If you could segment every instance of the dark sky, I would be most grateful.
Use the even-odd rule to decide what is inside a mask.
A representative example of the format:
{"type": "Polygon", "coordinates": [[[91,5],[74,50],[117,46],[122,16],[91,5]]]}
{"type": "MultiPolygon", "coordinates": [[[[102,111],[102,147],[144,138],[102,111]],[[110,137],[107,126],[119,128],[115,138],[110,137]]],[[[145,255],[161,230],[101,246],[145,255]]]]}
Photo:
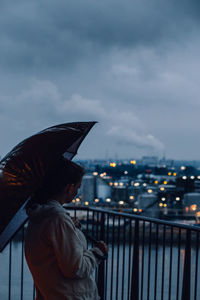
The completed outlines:
{"type": "Polygon", "coordinates": [[[6,1],[2,0],[0,4],[0,130],[1,143],[0,155],[4,156],[14,145],[30,135],[47,127],[64,122],[94,120],[99,121],[80,148],[78,158],[97,158],[114,157],[123,158],[137,158],[143,155],[155,155],[178,159],[200,159],[200,136],[199,132],[200,122],[200,80],[199,76],[200,64],[200,2],[191,0],[150,0],[100,0],[56,0],[33,0],[6,1]]]}

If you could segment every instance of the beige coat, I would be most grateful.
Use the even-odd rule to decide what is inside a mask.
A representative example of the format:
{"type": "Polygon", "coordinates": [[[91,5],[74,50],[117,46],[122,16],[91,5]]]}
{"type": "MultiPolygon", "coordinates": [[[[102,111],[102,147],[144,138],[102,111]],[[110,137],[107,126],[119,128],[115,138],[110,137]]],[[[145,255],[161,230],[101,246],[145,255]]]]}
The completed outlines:
{"type": "Polygon", "coordinates": [[[70,216],[66,214],[66,210],[56,201],[52,200],[47,205],[39,206],[31,213],[25,241],[25,254],[28,265],[33,277],[36,288],[36,300],[95,300],[100,299],[98,295],[96,284],[93,278],[93,272],[97,266],[99,261],[95,256],[94,251],[102,256],[102,252],[97,248],[93,248],[87,251],[87,245],[86,240],[82,232],[74,226],[70,216]]]}

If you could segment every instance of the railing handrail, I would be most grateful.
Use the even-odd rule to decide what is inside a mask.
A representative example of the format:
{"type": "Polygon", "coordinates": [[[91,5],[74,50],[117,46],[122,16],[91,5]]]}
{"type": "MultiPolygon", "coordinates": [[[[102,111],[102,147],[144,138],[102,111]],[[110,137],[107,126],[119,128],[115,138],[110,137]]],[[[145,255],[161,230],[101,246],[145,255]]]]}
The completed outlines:
{"type": "Polygon", "coordinates": [[[112,210],[108,210],[103,208],[99,208],[88,206],[87,207],[83,206],[73,206],[69,205],[68,207],[66,204],[65,208],[71,210],[71,209],[75,210],[79,210],[92,211],[97,212],[104,213],[117,216],[121,216],[132,219],[137,219],[142,221],[146,221],[152,223],[166,225],[171,226],[177,228],[186,229],[190,229],[194,231],[200,232],[200,227],[199,227],[195,225],[183,224],[179,223],[175,223],[172,221],[168,221],[154,218],[129,214],[131,213],[117,212],[112,210]]]}

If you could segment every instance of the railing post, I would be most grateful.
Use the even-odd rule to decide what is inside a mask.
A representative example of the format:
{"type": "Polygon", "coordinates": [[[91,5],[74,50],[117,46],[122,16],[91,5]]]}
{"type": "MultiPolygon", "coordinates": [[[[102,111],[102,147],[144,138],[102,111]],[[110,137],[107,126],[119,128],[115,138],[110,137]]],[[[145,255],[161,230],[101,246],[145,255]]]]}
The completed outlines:
{"type": "MultiPolygon", "coordinates": [[[[105,281],[104,283],[105,277],[105,265],[104,261],[102,261],[99,266],[98,271],[98,289],[99,295],[101,300],[104,300],[104,291],[105,281]]],[[[100,240],[105,240],[105,227],[104,229],[105,221],[105,215],[102,211],[101,215],[100,228],[100,240]]]]}
{"type": "Polygon", "coordinates": [[[131,291],[131,300],[139,300],[139,222],[137,218],[135,221],[134,244],[133,260],[132,269],[132,274],[131,291]]]}
{"type": "Polygon", "coordinates": [[[184,267],[183,280],[182,292],[182,296],[181,300],[190,300],[190,296],[191,276],[191,231],[189,230],[187,230],[186,240],[185,253],[184,267]]]}

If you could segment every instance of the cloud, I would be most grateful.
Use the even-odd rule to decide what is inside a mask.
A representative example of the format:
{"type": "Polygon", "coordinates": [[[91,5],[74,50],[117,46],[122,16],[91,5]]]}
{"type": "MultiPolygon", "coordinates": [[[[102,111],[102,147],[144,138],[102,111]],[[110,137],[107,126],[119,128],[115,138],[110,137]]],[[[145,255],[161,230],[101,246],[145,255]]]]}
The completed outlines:
{"type": "Polygon", "coordinates": [[[198,158],[200,143],[198,130],[200,123],[198,114],[200,107],[199,96],[200,92],[199,71],[200,66],[199,59],[200,44],[199,31],[198,1],[164,1],[132,0],[99,1],[83,0],[69,1],[60,0],[58,4],[55,0],[29,2],[21,0],[17,3],[2,0],[0,5],[1,11],[0,28],[0,135],[2,140],[0,153],[4,154],[20,140],[46,127],[63,122],[93,120],[99,121],[89,135],[80,152],[86,157],[104,157],[107,148],[111,156],[115,153],[123,157],[147,155],[162,153],[165,147],[168,156],[179,158],[189,157],[198,158]],[[191,146],[194,140],[196,147],[191,146]]]}
{"type": "MultiPolygon", "coordinates": [[[[17,136],[24,135],[24,138],[34,133],[29,127],[30,123],[32,128],[36,132],[46,127],[51,126],[53,122],[56,123],[76,121],[96,120],[100,122],[101,131],[98,132],[99,136],[95,137],[101,141],[106,141],[105,144],[111,141],[119,148],[125,144],[130,147],[131,146],[142,148],[149,147],[161,151],[165,146],[149,133],[145,133],[145,124],[137,118],[133,112],[127,112],[125,106],[123,110],[114,109],[110,112],[106,105],[106,104],[97,99],[89,99],[77,94],[72,95],[71,98],[67,99],[59,92],[57,86],[53,83],[49,81],[42,81],[34,80],[28,89],[23,90],[19,95],[17,95],[14,103],[5,101],[5,103],[1,102],[1,107],[4,107],[4,115],[13,116],[13,122],[7,122],[9,128],[6,130],[10,131],[14,131],[17,136]],[[14,116],[18,115],[18,119],[14,121],[14,116]],[[19,124],[13,129],[13,123],[19,124]]],[[[1,136],[4,129],[2,125],[1,136]]],[[[7,120],[3,120],[4,124],[7,120]]]]}
{"type": "Polygon", "coordinates": [[[158,47],[160,44],[166,46],[171,41],[180,41],[194,30],[199,23],[196,11],[198,5],[198,1],[176,1],[178,2],[170,1],[161,2],[157,0],[151,1],[146,0],[140,1],[128,1],[116,0],[96,2],[89,0],[84,0],[68,1],[60,0],[58,4],[55,0],[42,2],[37,0],[33,2],[22,0],[17,3],[10,1],[1,3],[0,36],[0,64],[3,69],[18,72],[32,72],[32,74],[45,73],[47,68],[53,72],[66,68],[71,69],[81,61],[90,60],[95,60],[98,55],[100,57],[108,51],[115,48],[122,49],[129,49],[135,47],[158,47]]]}

